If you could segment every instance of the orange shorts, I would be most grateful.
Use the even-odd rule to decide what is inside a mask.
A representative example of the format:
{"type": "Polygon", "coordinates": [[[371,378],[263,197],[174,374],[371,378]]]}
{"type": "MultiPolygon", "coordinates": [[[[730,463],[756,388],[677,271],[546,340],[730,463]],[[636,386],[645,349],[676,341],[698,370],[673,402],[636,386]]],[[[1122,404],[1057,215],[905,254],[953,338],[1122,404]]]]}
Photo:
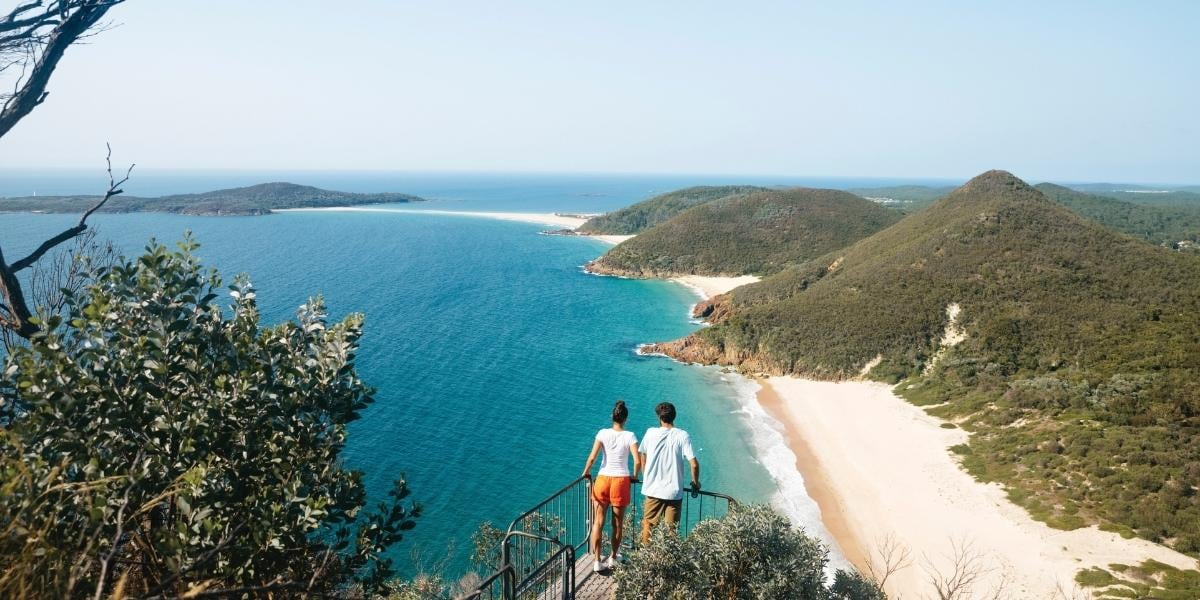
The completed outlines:
{"type": "Polygon", "coordinates": [[[631,498],[631,478],[627,476],[600,476],[595,477],[592,488],[593,499],[602,504],[622,507],[629,506],[631,498]]]}

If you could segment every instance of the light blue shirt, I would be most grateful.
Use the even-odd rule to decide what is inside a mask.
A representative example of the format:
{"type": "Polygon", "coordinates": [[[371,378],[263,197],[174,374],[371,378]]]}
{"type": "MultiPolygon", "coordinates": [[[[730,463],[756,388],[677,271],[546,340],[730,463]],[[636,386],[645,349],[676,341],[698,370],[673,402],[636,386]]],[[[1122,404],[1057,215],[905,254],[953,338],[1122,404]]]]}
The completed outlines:
{"type": "Polygon", "coordinates": [[[641,490],[644,496],[665,500],[677,500],[682,498],[685,480],[685,473],[690,473],[687,462],[693,459],[694,455],[689,434],[684,430],[677,428],[652,427],[646,431],[639,449],[646,457],[641,490]]]}

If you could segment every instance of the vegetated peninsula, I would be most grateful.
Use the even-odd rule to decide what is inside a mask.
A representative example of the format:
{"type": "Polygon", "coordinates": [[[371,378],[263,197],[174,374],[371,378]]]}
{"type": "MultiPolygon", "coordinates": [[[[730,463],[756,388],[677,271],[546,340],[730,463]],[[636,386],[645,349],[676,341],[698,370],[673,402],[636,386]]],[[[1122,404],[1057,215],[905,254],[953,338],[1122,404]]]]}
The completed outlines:
{"type": "Polygon", "coordinates": [[[967,470],[982,480],[1004,482],[1010,498],[1050,525],[1070,529],[1091,524],[1158,542],[1194,556],[1200,555],[1200,309],[1200,259],[1127,236],[1080,217],[1008,173],[994,170],[980,175],[930,207],[852,245],[715,298],[703,311],[713,314],[713,325],[683,339],[647,348],[685,361],[739,366],[744,371],[837,380],[856,376],[868,369],[872,379],[899,383],[896,392],[971,433],[970,444],[956,447],[967,470]]]}
{"type": "MultiPolygon", "coordinates": [[[[263,215],[279,209],[332,207],[392,203],[405,203],[423,201],[421,197],[397,193],[352,193],[326,190],[315,187],[282,182],[273,182],[242,187],[190,194],[181,194],[157,197],[140,197],[120,195],[111,199],[98,211],[107,213],[160,212],[193,215],[263,215]]],[[[78,195],[74,196],[43,196],[8,198],[0,198],[0,212],[81,213],[101,199],[97,196],[78,195]]]]}
{"type": "Polygon", "coordinates": [[[616,211],[592,218],[577,229],[579,233],[591,235],[634,235],[665,221],[688,209],[701,204],[730,196],[768,190],[757,186],[731,185],[729,186],[697,186],[674,191],[653,197],[616,211]]]}
{"type": "Polygon", "coordinates": [[[590,272],[635,277],[669,277],[681,275],[729,276],[775,273],[787,266],[804,262],[864,238],[898,221],[900,213],[846,192],[822,189],[795,188],[776,191],[757,191],[728,196],[692,207],[620,244],[586,267],[590,272]]]}

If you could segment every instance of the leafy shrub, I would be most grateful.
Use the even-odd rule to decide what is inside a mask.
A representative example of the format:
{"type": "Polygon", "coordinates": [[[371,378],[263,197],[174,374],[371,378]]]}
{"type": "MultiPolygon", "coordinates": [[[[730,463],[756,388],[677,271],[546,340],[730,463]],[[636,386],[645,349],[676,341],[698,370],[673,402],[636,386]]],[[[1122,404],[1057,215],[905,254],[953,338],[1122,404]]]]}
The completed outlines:
{"type": "Polygon", "coordinates": [[[617,572],[618,587],[617,598],[622,600],[669,599],[676,600],[699,599],[771,599],[786,598],[798,600],[833,598],[883,598],[877,587],[856,573],[838,572],[833,591],[825,585],[825,570],[828,560],[828,550],[818,541],[793,528],[787,519],[765,506],[739,506],[720,519],[703,521],[683,540],[665,529],[659,528],[648,545],[631,554],[627,565],[617,572]],[[857,595],[872,590],[877,595],[857,595]]]}
{"type": "Polygon", "coordinates": [[[0,378],[0,568],[0,598],[72,598],[86,596],[217,594],[234,587],[249,595],[323,594],[352,588],[370,595],[393,571],[382,553],[414,525],[420,509],[407,503],[409,490],[401,478],[377,511],[363,515],[366,498],[360,473],[341,466],[347,426],[372,399],[372,390],[355,374],[354,361],[362,326],[360,314],[330,325],[320,299],[299,308],[296,321],[261,328],[254,290],[244,278],[234,282],[228,318],[218,304],[219,275],[201,269],[189,238],[176,253],[152,242],[141,257],[96,274],[82,293],[69,297],[65,320],[53,316],[28,346],[14,349],[0,378]]]}

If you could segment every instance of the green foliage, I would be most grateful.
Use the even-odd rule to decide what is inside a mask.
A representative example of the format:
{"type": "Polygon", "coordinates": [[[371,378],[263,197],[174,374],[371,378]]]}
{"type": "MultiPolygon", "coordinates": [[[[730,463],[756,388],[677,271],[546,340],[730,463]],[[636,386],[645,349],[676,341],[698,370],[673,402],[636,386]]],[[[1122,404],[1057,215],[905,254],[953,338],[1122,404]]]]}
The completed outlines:
{"type": "Polygon", "coordinates": [[[1156,244],[1174,244],[1185,240],[1193,242],[1200,241],[1200,201],[1169,206],[1142,204],[1084,193],[1052,184],[1044,183],[1036,186],[1045,196],[1082,216],[1122,232],[1156,244]]]}
{"type": "Polygon", "coordinates": [[[1064,529],[1110,521],[1184,552],[1200,554],[1200,549],[1200,372],[1200,260],[1122,235],[1073,214],[1007,173],[991,172],[980,176],[932,206],[856,244],[732,292],[731,316],[696,335],[719,355],[747,361],[757,370],[830,378],[854,377],[875,356],[883,359],[870,375],[893,381],[908,379],[896,391],[938,416],[955,422],[973,435],[964,466],[978,478],[1005,483],[1032,515],[1064,529]],[[947,306],[960,304],[959,323],[967,337],[926,373],[948,323],[947,306]]]}
{"type": "MultiPolygon", "coordinates": [[[[322,207],[415,202],[424,200],[412,195],[393,193],[377,193],[365,194],[332,191],[289,183],[276,182],[193,194],[181,194],[159,197],[138,197],[121,195],[110,200],[100,211],[116,213],[141,212],[161,212],[198,215],[256,215],[267,214],[273,209],[322,207]]],[[[18,198],[0,198],[0,212],[21,212],[36,211],[58,213],[81,213],[101,199],[94,196],[37,196],[18,198]]]]}
{"type": "Polygon", "coordinates": [[[887,596],[877,584],[858,572],[840,570],[836,572],[834,581],[830,588],[830,599],[835,600],[887,600],[887,596]]]}
{"type": "Polygon", "coordinates": [[[501,544],[505,536],[505,532],[495,526],[489,521],[482,522],[471,537],[472,549],[470,559],[471,565],[484,574],[489,574],[499,569],[502,563],[501,550],[501,544]]]}
{"type": "Polygon", "coordinates": [[[589,268],[599,271],[636,276],[658,276],[680,274],[720,275],[769,274],[844,247],[876,232],[899,220],[899,214],[866,200],[839,191],[799,188],[782,191],[764,191],[717,199],[689,209],[613,248],[589,268]]]}
{"type": "Polygon", "coordinates": [[[297,593],[321,594],[353,587],[369,594],[393,573],[382,553],[414,525],[420,509],[407,502],[409,491],[402,478],[376,510],[364,514],[365,492],[360,473],[343,468],[340,459],[348,425],[372,399],[372,390],[355,375],[354,361],[363,322],[359,314],[330,325],[320,299],[299,308],[296,322],[261,328],[253,288],[243,278],[233,283],[228,317],[217,303],[220,281],[216,273],[202,270],[193,253],[197,245],[186,239],[177,253],[151,242],[143,256],[98,274],[82,292],[69,297],[65,320],[52,316],[41,334],[9,355],[0,384],[0,487],[0,598],[175,594],[243,587],[255,595],[297,593]]]}
{"type": "Polygon", "coordinates": [[[722,198],[766,190],[761,186],[698,186],[675,191],[657,196],[616,211],[592,218],[579,228],[580,232],[592,234],[627,235],[637,234],[658,224],[666,221],[687,209],[708,202],[722,198]]]}
{"type": "Polygon", "coordinates": [[[875,586],[856,574],[839,572],[833,592],[824,583],[828,551],[821,543],[792,528],[787,519],[765,506],[740,506],[720,519],[702,521],[687,537],[682,539],[661,527],[655,532],[650,543],[631,554],[627,565],[617,571],[618,600],[673,599],[797,599],[853,598],[866,600],[883,597],[875,586]],[[853,595],[863,591],[872,591],[875,595],[853,595]]]}
{"type": "Polygon", "coordinates": [[[1200,597],[1200,570],[1191,569],[1184,570],[1152,560],[1147,560],[1138,566],[1111,564],[1108,569],[1097,567],[1082,570],[1076,574],[1076,583],[1085,588],[1092,588],[1093,596],[1099,600],[1122,598],[1152,598],[1164,600],[1193,600],[1200,597]]]}

